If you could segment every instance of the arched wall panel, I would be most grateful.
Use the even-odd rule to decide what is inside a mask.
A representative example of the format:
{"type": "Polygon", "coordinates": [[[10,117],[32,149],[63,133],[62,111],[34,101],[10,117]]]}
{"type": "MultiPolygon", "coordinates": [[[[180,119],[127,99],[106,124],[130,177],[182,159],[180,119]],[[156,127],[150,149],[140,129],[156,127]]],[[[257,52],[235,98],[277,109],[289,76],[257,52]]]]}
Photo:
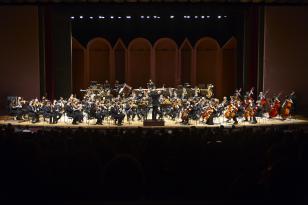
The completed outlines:
{"type": "Polygon", "coordinates": [[[143,38],[138,38],[133,40],[132,40],[129,45],[128,52],[128,70],[126,78],[127,83],[132,86],[136,88],[140,86],[141,86],[145,87],[147,82],[151,77],[151,64],[152,48],[151,43],[147,40],[143,38]]]}
{"type": "Polygon", "coordinates": [[[125,81],[126,68],[127,54],[127,50],[125,47],[125,46],[121,40],[118,40],[114,48],[114,56],[115,76],[115,80],[117,80],[121,83],[124,83],[125,81]]]}
{"type": "Polygon", "coordinates": [[[222,69],[223,77],[222,75],[223,83],[223,93],[222,91],[223,96],[227,96],[234,92],[236,88],[237,84],[237,43],[236,39],[233,37],[223,46],[222,51],[222,69]]]}
{"type": "Polygon", "coordinates": [[[154,46],[154,50],[155,54],[154,53],[155,75],[155,81],[157,85],[159,87],[164,85],[168,87],[171,86],[176,86],[178,67],[178,49],[176,43],[171,39],[166,38],[162,38],[162,39],[157,40],[154,46]]]}
{"type": "Polygon", "coordinates": [[[81,96],[80,89],[84,89],[85,85],[84,77],[85,67],[85,53],[86,55],[85,48],[74,38],[72,38],[72,73],[73,89],[73,93],[77,95],[79,97],[81,96]]]}
{"type": "Polygon", "coordinates": [[[102,38],[95,38],[89,42],[87,47],[88,53],[89,75],[89,80],[92,81],[105,82],[103,81],[107,80],[111,81],[111,52],[112,52],[110,44],[108,41],[102,38]]]}
{"type": "Polygon", "coordinates": [[[191,79],[191,75],[193,63],[193,49],[191,45],[187,39],[185,39],[185,40],[182,44],[179,51],[180,63],[180,83],[188,83],[192,84],[191,79]]]}

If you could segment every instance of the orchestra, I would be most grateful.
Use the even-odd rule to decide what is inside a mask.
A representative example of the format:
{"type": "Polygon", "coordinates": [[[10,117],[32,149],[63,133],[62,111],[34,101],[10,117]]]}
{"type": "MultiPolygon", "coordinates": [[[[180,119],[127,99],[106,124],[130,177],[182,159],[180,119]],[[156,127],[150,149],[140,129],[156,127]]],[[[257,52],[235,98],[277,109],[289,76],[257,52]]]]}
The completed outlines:
{"type": "Polygon", "coordinates": [[[196,121],[210,125],[214,125],[214,119],[219,117],[223,118],[223,122],[237,124],[240,122],[245,122],[253,124],[258,123],[257,118],[277,118],[284,120],[292,117],[294,110],[294,99],[295,93],[293,92],[282,100],[280,94],[276,95],[270,100],[267,95],[269,93],[261,91],[254,101],[254,87],[242,97],[242,89],[236,89],[233,95],[229,96],[224,96],[221,102],[214,95],[213,89],[214,85],[208,84],[206,88],[192,87],[188,84],[174,88],[157,88],[154,82],[151,79],[147,84],[147,88],[142,88],[134,89],[125,83],[121,85],[117,80],[113,86],[106,80],[102,85],[92,81],[90,85],[86,90],[81,90],[84,94],[81,100],[72,94],[68,99],[61,98],[58,100],[49,100],[44,97],[40,100],[37,98],[27,101],[20,97],[10,98],[9,103],[9,114],[15,117],[16,120],[28,120],[34,123],[47,120],[51,124],[56,124],[60,119],[64,117],[72,119],[72,124],[82,123],[86,120],[96,119],[96,125],[103,125],[106,119],[112,122],[116,125],[123,125],[125,117],[127,122],[135,121],[135,118],[140,121],[148,119],[148,114],[152,114],[152,120],[162,120],[167,118],[173,121],[177,120],[185,125],[192,121],[196,121]]]}

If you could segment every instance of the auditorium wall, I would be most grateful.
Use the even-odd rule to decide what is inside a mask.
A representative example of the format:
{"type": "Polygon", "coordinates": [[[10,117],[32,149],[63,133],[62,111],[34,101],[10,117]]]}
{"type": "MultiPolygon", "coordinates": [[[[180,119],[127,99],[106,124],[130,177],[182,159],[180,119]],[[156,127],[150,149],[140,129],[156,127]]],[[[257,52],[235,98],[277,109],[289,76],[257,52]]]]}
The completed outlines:
{"type": "Polygon", "coordinates": [[[39,53],[38,10],[36,6],[0,6],[0,26],[1,30],[0,35],[0,67],[1,71],[0,78],[0,113],[5,113],[7,102],[7,96],[23,96],[27,99],[40,96],[39,53]]]}
{"type": "Polygon", "coordinates": [[[308,33],[308,25],[307,27],[308,18],[307,7],[283,6],[273,6],[269,7],[266,7],[265,11],[264,54],[264,90],[270,89],[270,93],[276,93],[283,92],[283,97],[288,94],[293,90],[296,92],[297,103],[296,104],[296,109],[298,113],[303,113],[308,114],[308,97],[307,93],[308,81],[307,77],[308,75],[308,39],[307,41],[308,33]]]}

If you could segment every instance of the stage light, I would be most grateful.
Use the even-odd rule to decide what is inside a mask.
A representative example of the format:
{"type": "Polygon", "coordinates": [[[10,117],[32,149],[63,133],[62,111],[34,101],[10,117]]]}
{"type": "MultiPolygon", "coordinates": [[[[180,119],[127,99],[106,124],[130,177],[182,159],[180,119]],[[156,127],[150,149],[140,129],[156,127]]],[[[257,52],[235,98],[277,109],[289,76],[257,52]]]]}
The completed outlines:
{"type": "Polygon", "coordinates": [[[226,14],[224,17],[225,18],[227,18],[226,14]]]}
{"type": "Polygon", "coordinates": [[[119,16],[118,15],[118,19],[121,19],[123,17],[119,16]]]}
{"type": "Polygon", "coordinates": [[[189,19],[190,17],[191,16],[187,16],[185,17],[189,19]]]}
{"type": "Polygon", "coordinates": [[[70,19],[75,19],[75,17],[73,16],[71,16],[70,19]]]}
{"type": "Polygon", "coordinates": [[[142,19],[144,19],[144,16],[139,17],[142,19]]]}
{"type": "Polygon", "coordinates": [[[110,16],[111,19],[114,19],[114,16],[110,16]]]}
{"type": "Polygon", "coordinates": [[[131,16],[126,16],[126,19],[131,19],[131,16]]]}
{"type": "Polygon", "coordinates": [[[217,16],[218,19],[222,19],[221,18],[220,14],[219,16],[217,16]]]}
{"type": "Polygon", "coordinates": [[[83,16],[79,16],[80,19],[83,19],[83,16]]]}
{"type": "Polygon", "coordinates": [[[207,16],[208,20],[210,17],[211,16],[207,16]]]}
{"type": "Polygon", "coordinates": [[[206,18],[204,17],[206,16],[201,16],[202,19],[206,18]]]}
{"type": "Polygon", "coordinates": [[[99,19],[104,19],[106,17],[103,16],[99,16],[99,19]]]}
{"type": "Polygon", "coordinates": [[[145,17],[148,19],[151,17],[149,16],[145,17]]]}
{"type": "Polygon", "coordinates": [[[88,18],[93,19],[93,17],[91,16],[88,18]]]}
{"type": "Polygon", "coordinates": [[[173,19],[175,17],[172,15],[171,14],[170,19],[173,19]]]}
{"type": "Polygon", "coordinates": [[[160,19],[160,16],[157,16],[158,19],[160,19]]]}
{"type": "Polygon", "coordinates": [[[193,17],[196,19],[199,17],[197,16],[193,17]]]}
{"type": "Polygon", "coordinates": [[[156,17],[158,16],[153,16],[154,19],[158,18],[156,17]]]}

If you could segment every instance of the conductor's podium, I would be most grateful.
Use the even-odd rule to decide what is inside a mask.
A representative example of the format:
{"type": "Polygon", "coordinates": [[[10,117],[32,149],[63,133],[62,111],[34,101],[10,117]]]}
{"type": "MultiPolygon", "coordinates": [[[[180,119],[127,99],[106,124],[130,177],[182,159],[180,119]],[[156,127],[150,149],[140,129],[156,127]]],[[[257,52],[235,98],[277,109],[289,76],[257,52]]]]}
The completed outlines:
{"type": "Polygon", "coordinates": [[[151,120],[144,120],[143,122],[143,126],[164,126],[165,125],[165,121],[163,120],[155,120],[149,119],[151,120]]]}

